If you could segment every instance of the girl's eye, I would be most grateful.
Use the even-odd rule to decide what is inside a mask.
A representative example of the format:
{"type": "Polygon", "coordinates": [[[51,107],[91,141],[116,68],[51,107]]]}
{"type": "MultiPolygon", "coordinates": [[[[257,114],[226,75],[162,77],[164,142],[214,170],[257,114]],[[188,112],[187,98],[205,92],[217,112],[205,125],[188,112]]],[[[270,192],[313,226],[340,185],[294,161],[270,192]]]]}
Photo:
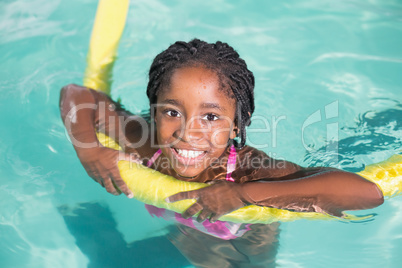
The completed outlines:
{"type": "Polygon", "coordinates": [[[210,121],[215,121],[219,119],[219,117],[214,114],[209,114],[205,115],[202,119],[210,121]]]}
{"type": "Polygon", "coordinates": [[[180,113],[178,111],[174,110],[168,110],[164,112],[166,113],[164,114],[166,114],[171,117],[180,117],[180,113]]]}

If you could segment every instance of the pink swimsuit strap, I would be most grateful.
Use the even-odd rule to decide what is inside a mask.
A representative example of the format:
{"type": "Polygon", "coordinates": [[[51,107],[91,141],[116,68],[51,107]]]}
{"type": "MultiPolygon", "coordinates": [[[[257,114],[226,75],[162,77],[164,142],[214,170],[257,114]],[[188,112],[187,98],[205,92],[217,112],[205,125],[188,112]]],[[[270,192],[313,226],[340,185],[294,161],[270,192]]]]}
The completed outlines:
{"type": "MultiPolygon", "coordinates": [[[[226,180],[234,182],[235,181],[231,176],[236,167],[236,163],[237,153],[234,145],[232,145],[231,144],[230,151],[227,163],[227,169],[226,180]]],[[[160,149],[148,160],[147,165],[147,167],[151,167],[152,165],[156,160],[162,153],[161,149],[160,149]]]]}
{"type": "Polygon", "coordinates": [[[227,163],[227,169],[226,180],[234,182],[235,181],[232,177],[232,172],[235,170],[236,166],[236,161],[237,155],[236,150],[234,145],[231,145],[230,150],[230,152],[227,163]]]}
{"type": "Polygon", "coordinates": [[[147,167],[151,167],[152,165],[156,160],[162,153],[161,149],[158,149],[157,153],[156,151],[155,154],[148,160],[147,165],[147,167]]]}

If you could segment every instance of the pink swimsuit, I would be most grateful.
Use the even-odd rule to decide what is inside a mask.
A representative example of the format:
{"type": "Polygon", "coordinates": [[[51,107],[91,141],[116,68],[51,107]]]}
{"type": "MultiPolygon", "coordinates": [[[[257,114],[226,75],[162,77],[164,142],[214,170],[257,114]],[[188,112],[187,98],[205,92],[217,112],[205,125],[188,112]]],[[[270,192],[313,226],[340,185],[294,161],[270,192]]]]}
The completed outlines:
{"type": "MultiPolygon", "coordinates": [[[[216,221],[215,223],[211,223],[208,219],[201,223],[197,222],[194,217],[188,219],[184,219],[180,214],[172,211],[146,204],[145,206],[148,211],[152,216],[161,217],[167,220],[171,220],[176,221],[184,225],[198,230],[204,233],[226,240],[234,239],[241,236],[249,230],[250,224],[234,223],[230,222],[216,221]]],[[[230,176],[235,169],[236,165],[236,157],[237,155],[235,147],[232,145],[230,149],[230,152],[227,164],[227,169],[226,180],[234,182],[234,179],[230,176]]],[[[159,149],[148,162],[147,165],[149,168],[162,153],[160,149],[159,149]]]]}

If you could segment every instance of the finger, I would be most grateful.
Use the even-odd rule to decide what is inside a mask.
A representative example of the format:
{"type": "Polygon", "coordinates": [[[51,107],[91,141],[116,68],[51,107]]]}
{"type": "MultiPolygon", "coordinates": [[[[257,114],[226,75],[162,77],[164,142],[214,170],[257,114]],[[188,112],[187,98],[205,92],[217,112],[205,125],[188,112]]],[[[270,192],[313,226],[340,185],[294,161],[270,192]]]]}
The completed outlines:
{"type": "Polygon", "coordinates": [[[86,172],[92,179],[101,184],[99,178],[100,178],[99,173],[95,170],[89,169],[85,169],[86,172]]]}
{"type": "Polygon", "coordinates": [[[99,184],[103,187],[104,187],[101,179],[96,177],[91,177],[95,182],[99,184]]]}
{"type": "Polygon", "coordinates": [[[168,203],[176,202],[181,200],[190,199],[197,199],[199,196],[199,190],[195,190],[193,191],[180,192],[178,193],[173,195],[166,198],[165,201],[168,203]]]}
{"type": "Polygon", "coordinates": [[[210,217],[211,213],[209,210],[205,209],[203,210],[202,210],[200,214],[198,216],[196,220],[201,223],[202,222],[210,217]]]}
{"type": "Polygon", "coordinates": [[[121,177],[119,172],[116,168],[110,176],[112,179],[115,185],[115,188],[119,189],[122,192],[129,198],[133,198],[134,196],[132,192],[128,187],[124,181],[121,177]]]}
{"type": "Polygon", "coordinates": [[[89,175],[92,179],[98,183],[103,187],[105,187],[105,183],[104,182],[103,177],[106,177],[99,174],[101,174],[98,168],[93,167],[93,168],[88,171],[87,171],[89,175]]]}
{"type": "Polygon", "coordinates": [[[104,188],[105,186],[103,182],[103,179],[99,177],[92,177],[93,180],[98,183],[104,188]]]}
{"type": "Polygon", "coordinates": [[[122,192],[113,180],[112,179],[112,183],[114,187],[115,188],[118,195],[120,195],[122,192]]]}
{"type": "Polygon", "coordinates": [[[187,219],[198,213],[198,212],[202,210],[202,205],[198,203],[195,203],[187,209],[182,215],[183,218],[186,219],[187,219]]]}
{"type": "Polygon", "coordinates": [[[220,214],[212,214],[210,218],[210,222],[213,223],[214,223],[222,216],[224,215],[220,214]]]}
{"type": "Polygon", "coordinates": [[[104,180],[104,184],[107,191],[108,192],[114,195],[118,195],[118,194],[113,184],[111,179],[109,178],[108,178],[104,180]]]}

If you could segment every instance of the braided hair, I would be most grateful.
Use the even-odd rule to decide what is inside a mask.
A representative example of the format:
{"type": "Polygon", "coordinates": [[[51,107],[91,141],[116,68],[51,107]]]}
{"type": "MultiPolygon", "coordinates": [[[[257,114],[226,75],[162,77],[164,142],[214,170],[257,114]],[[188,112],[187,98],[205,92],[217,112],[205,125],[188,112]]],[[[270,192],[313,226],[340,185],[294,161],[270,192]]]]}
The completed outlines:
{"type": "Polygon", "coordinates": [[[253,74],[247,67],[246,63],[232,47],[225,43],[219,41],[211,44],[198,39],[194,39],[189,42],[179,41],[173,44],[167,49],[156,56],[150,68],[149,75],[149,80],[147,88],[147,95],[151,105],[156,103],[158,92],[164,87],[170,83],[170,78],[175,70],[183,67],[202,66],[217,73],[222,89],[226,89],[231,97],[236,99],[237,106],[236,110],[235,123],[239,130],[237,134],[241,142],[235,142],[236,147],[240,148],[244,146],[246,141],[246,126],[250,126],[250,120],[251,116],[254,111],[254,78],[253,74]]]}

